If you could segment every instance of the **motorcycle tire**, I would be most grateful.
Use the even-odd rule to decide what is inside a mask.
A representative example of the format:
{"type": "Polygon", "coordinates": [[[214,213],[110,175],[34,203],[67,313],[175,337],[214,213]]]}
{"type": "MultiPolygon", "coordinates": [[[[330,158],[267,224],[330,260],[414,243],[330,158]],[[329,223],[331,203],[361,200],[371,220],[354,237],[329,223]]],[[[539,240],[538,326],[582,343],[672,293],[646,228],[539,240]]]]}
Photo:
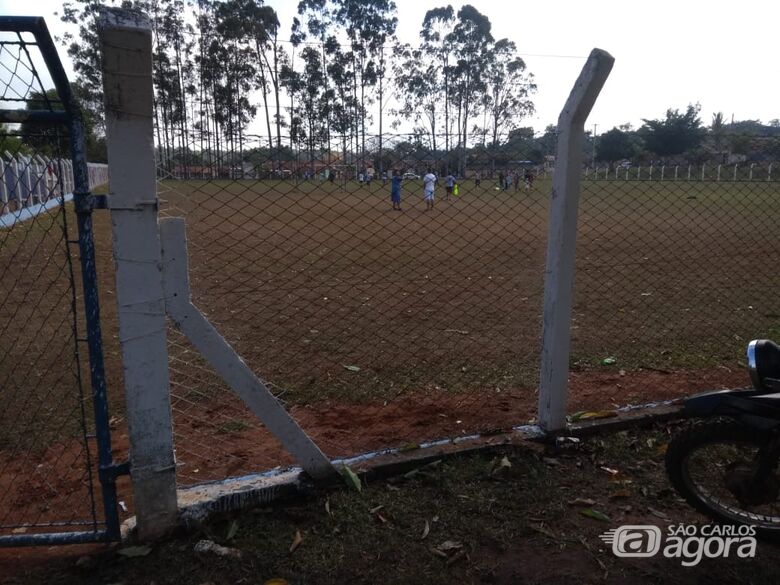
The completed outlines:
{"type": "MultiPolygon", "coordinates": [[[[780,513],[774,522],[769,516],[764,520],[746,518],[733,511],[710,502],[705,495],[701,494],[689,474],[687,465],[688,457],[699,448],[709,445],[724,444],[740,444],[761,447],[770,439],[770,433],[733,422],[722,422],[718,421],[693,426],[674,437],[668,446],[665,459],[667,474],[674,488],[686,501],[689,505],[703,514],[722,524],[747,525],[754,525],[757,535],[765,539],[780,540],[780,513]]],[[[750,512],[741,510],[745,515],[750,512]]]]}

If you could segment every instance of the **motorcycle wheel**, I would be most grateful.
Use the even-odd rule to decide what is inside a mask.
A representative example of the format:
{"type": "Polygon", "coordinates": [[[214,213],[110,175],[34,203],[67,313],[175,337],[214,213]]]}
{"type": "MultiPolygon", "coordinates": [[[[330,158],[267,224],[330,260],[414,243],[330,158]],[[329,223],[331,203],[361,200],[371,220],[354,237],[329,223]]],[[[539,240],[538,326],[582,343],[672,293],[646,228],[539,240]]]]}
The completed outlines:
{"type": "Polygon", "coordinates": [[[666,454],[666,469],[673,487],[692,507],[720,523],[755,526],[757,534],[765,538],[780,539],[780,503],[777,496],[780,485],[775,470],[759,485],[752,481],[752,473],[757,463],[759,451],[771,438],[769,433],[731,422],[713,422],[692,427],[676,436],[669,444],[666,454]]]}

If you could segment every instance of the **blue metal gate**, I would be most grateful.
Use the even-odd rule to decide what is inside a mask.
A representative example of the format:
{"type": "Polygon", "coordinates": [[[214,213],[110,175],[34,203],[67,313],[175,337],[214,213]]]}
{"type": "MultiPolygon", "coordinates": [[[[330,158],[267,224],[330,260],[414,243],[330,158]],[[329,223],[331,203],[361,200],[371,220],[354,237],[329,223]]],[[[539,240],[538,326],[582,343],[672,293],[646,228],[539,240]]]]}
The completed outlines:
{"type": "Polygon", "coordinates": [[[115,479],[129,470],[127,464],[116,465],[112,460],[93,230],[93,208],[105,207],[103,197],[91,195],[82,116],[43,18],[0,16],[0,290],[0,546],[70,543],[115,540],[120,536],[115,479]]]}

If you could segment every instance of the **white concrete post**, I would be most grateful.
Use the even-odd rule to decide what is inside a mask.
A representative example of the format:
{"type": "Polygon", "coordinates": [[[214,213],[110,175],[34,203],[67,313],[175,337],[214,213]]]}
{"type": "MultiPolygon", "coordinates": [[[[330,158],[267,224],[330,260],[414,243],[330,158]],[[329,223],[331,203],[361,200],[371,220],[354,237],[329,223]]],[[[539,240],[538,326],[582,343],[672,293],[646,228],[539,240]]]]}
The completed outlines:
{"type": "Polygon", "coordinates": [[[661,176],[660,178],[662,182],[664,179],[665,169],[665,165],[662,165],[661,170],[661,176]]]}
{"type": "Polygon", "coordinates": [[[641,165],[639,166],[637,166],[637,175],[636,179],[639,180],[640,180],[641,176],[641,165]]]}
{"type": "Polygon", "coordinates": [[[688,173],[687,180],[690,181],[691,179],[691,165],[689,165],[688,168],[688,173]]]}
{"type": "Polygon", "coordinates": [[[32,159],[29,157],[19,156],[24,165],[22,171],[26,188],[26,205],[29,206],[33,205],[35,201],[31,179],[32,168],[31,170],[32,159]]]}
{"type": "Polygon", "coordinates": [[[736,182],[737,180],[738,164],[735,164],[734,166],[733,177],[733,181],[736,182]]]}
{"type": "Polygon", "coordinates": [[[649,168],[649,180],[652,180],[653,170],[653,165],[651,164],[649,168]]]}
{"type": "Polygon", "coordinates": [[[678,178],[678,172],[679,166],[677,165],[675,167],[674,178],[675,182],[678,178]]]}
{"type": "Polygon", "coordinates": [[[752,181],[753,179],[753,173],[755,165],[755,163],[751,163],[749,169],[749,180],[752,181]]]}
{"type": "Polygon", "coordinates": [[[37,157],[38,161],[37,174],[38,191],[41,201],[47,201],[49,198],[49,194],[46,183],[47,173],[47,163],[45,159],[39,155],[37,157]]]}
{"type": "Polygon", "coordinates": [[[706,163],[704,163],[702,164],[701,181],[702,181],[706,180],[705,179],[706,163]]]}
{"type": "Polygon", "coordinates": [[[130,458],[138,536],[143,540],[160,537],[176,525],[177,518],[177,499],[169,383],[164,293],[162,284],[161,255],[157,216],[156,181],[153,136],[152,43],[150,20],[140,12],[118,9],[105,9],[100,16],[99,24],[102,58],[108,154],[111,176],[109,203],[112,219],[120,341],[124,370],[125,393],[130,442],[130,458]]]}
{"type": "Polygon", "coordinates": [[[0,156],[0,198],[2,213],[6,213],[8,209],[8,195],[5,172],[6,172],[5,164],[4,160],[0,156]]]}
{"type": "Polygon", "coordinates": [[[720,182],[721,178],[721,164],[718,164],[717,169],[717,182],[720,182]]]}
{"type": "Polygon", "coordinates": [[[539,425],[546,431],[554,431],[565,428],[571,333],[570,328],[578,209],[580,193],[580,172],[585,122],[614,64],[614,57],[602,50],[594,48],[584,66],[559,117],[556,168],[551,193],[544,295],[540,384],[538,410],[539,425]]]}
{"type": "Polygon", "coordinates": [[[14,196],[17,202],[19,210],[23,205],[21,190],[21,181],[19,173],[19,167],[18,162],[15,157],[6,151],[6,155],[9,156],[10,160],[13,177],[11,184],[14,191],[14,196]]]}
{"type": "Polygon", "coordinates": [[[768,172],[767,181],[771,181],[772,168],[773,164],[771,162],[768,167],[768,172]]]}

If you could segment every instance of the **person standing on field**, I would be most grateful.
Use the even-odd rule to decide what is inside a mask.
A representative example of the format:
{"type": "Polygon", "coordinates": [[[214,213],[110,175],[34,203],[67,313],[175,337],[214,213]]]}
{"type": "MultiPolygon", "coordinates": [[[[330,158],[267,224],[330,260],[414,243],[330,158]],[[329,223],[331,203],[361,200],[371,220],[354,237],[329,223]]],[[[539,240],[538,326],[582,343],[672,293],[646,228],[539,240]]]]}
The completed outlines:
{"type": "Polygon", "coordinates": [[[534,178],[533,174],[529,168],[525,173],[524,179],[525,187],[525,191],[529,191],[533,188],[533,184],[534,178]]]}
{"type": "Polygon", "coordinates": [[[445,198],[444,196],[445,201],[449,200],[450,196],[453,192],[454,187],[456,180],[450,171],[444,180],[445,184],[445,198]]]}
{"type": "Polygon", "coordinates": [[[396,170],[393,173],[391,180],[391,199],[392,205],[394,210],[401,210],[401,193],[402,177],[400,171],[396,170]]]}
{"type": "Polygon", "coordinates": [[[426,204],[426,211],[433,210],[434,206],[435,186],[437,179],[436,175],[431,171],[433,170],[429,169],[423,178],[424,188],[424,197],[426,204]]]}

